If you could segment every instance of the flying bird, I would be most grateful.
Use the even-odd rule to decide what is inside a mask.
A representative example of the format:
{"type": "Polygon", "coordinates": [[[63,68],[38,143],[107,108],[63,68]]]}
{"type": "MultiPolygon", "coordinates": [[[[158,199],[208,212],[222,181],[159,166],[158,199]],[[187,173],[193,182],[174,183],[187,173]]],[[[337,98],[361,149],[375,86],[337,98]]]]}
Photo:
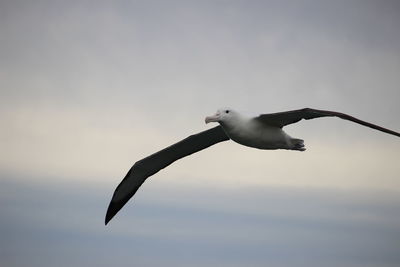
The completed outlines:
{"type": "Polygon", "coordinates": [[[338,112],[307,108],[283,112],[264,114],[254,117],[247,117],[232,109],[226,108],[224,109],[219,109],[216,114],[205,118],[205,123],[216,122],[220,124],[218,126],[190,136],[178,142],[135,163],[115,190],[107,211],[105,219],[106,225],[115,215],[128,201],[136,192],[146,179],[177,160],[187,156],[223,141],[232,140],[242,145],[259,149],[267,150],[280,149],[305,151],[304,140],[290,137],[283,129],[284,126],[298,122],[303,119],[307,120],[322,117],[337,117],[357,123],[380,131],[400,137],[400,133],[379,126],[356,118],[346,114],[338,112]]]}

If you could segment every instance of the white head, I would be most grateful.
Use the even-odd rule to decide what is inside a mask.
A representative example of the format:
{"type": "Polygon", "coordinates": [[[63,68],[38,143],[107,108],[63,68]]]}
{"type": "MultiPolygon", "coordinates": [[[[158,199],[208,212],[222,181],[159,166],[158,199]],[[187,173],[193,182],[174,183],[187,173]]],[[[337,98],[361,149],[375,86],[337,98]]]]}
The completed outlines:
{"type": "Polygon", "coordinates": [[[233,119],[234,118],[238,117],[238,113],[235,111],[229,108],[221,108],[220,110],[219,108],[215,114],[216,115],[206,117],[205,120],[206,123],[213,122],[225,123],[233,119]]]}

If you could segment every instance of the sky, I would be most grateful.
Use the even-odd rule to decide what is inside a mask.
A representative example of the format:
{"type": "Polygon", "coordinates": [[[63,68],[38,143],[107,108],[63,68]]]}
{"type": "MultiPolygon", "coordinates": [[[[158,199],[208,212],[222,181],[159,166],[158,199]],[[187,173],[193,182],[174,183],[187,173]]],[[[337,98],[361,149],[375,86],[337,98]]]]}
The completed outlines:
{"type": "Polygon", "coordinates": [[[265,151],[243,147],[232,142],[221,143],[177,162],[148,179],[135,196],[108,225],[104,227],[104,216],[113,191],[134,162],[190,135],[211,127],[203,119],[221,107],[230,107],[247,114],[268,113],[308,107],[339,111],[399,132],[400,96],[400,4],[396,1],[242,1],[236,0],[190,1],[0,1],[0,200],[0,266],[7,266],[184,266],[400,266],[400,143],[399,138],[336,118],[324,118],[301,122],[284,128],[291,136],[305,140],[306,151],[265,151]]]}

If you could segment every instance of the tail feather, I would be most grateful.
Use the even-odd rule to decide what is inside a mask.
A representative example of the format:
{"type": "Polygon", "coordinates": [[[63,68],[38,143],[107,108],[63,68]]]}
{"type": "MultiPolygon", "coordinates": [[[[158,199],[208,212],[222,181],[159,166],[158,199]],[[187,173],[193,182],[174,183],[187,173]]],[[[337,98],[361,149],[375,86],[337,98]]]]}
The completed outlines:
{"type": "Polygon", "coordinates": [[[291,139],[292,145],[291,149],[294,150],[303,151],[307,150],[306,149],[304,145],[304,140],[300,139],[293,139],[295,138],[291,139]]]}

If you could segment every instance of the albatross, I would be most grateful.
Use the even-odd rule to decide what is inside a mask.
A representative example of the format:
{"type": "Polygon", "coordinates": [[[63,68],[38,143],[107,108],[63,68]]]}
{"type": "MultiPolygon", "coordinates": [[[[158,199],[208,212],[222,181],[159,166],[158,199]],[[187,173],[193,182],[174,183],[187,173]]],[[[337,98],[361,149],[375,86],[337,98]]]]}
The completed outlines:
{"type": "Polygon", "coordinates": [[[162,169],[182,158],[202,150],[215,144],[228,140],[232,140],[239,144],[250,147],[266,150],[284,149],[288,150],[301,151],[305,150],[303,139],[293,138],[283,130],[284,126],[298,122],[303,119],[307,120],[322,117],[336,117],[354,122],[395,136],[400,137],[400,133],[379,126],[356,118],[352,116],[339,112],[306,108],[283,112],[264,114],[254,117],[247,117],[232,109],[226,108],[217,110],[216,114],[205,118],[205,123],[217,122],[220,125],[190,136],[135,163],[115,190],[110,203],[108,207],[105,219],[105,225],[109,222],[137,191],[147,178],[155,174],[162,169]]]}

